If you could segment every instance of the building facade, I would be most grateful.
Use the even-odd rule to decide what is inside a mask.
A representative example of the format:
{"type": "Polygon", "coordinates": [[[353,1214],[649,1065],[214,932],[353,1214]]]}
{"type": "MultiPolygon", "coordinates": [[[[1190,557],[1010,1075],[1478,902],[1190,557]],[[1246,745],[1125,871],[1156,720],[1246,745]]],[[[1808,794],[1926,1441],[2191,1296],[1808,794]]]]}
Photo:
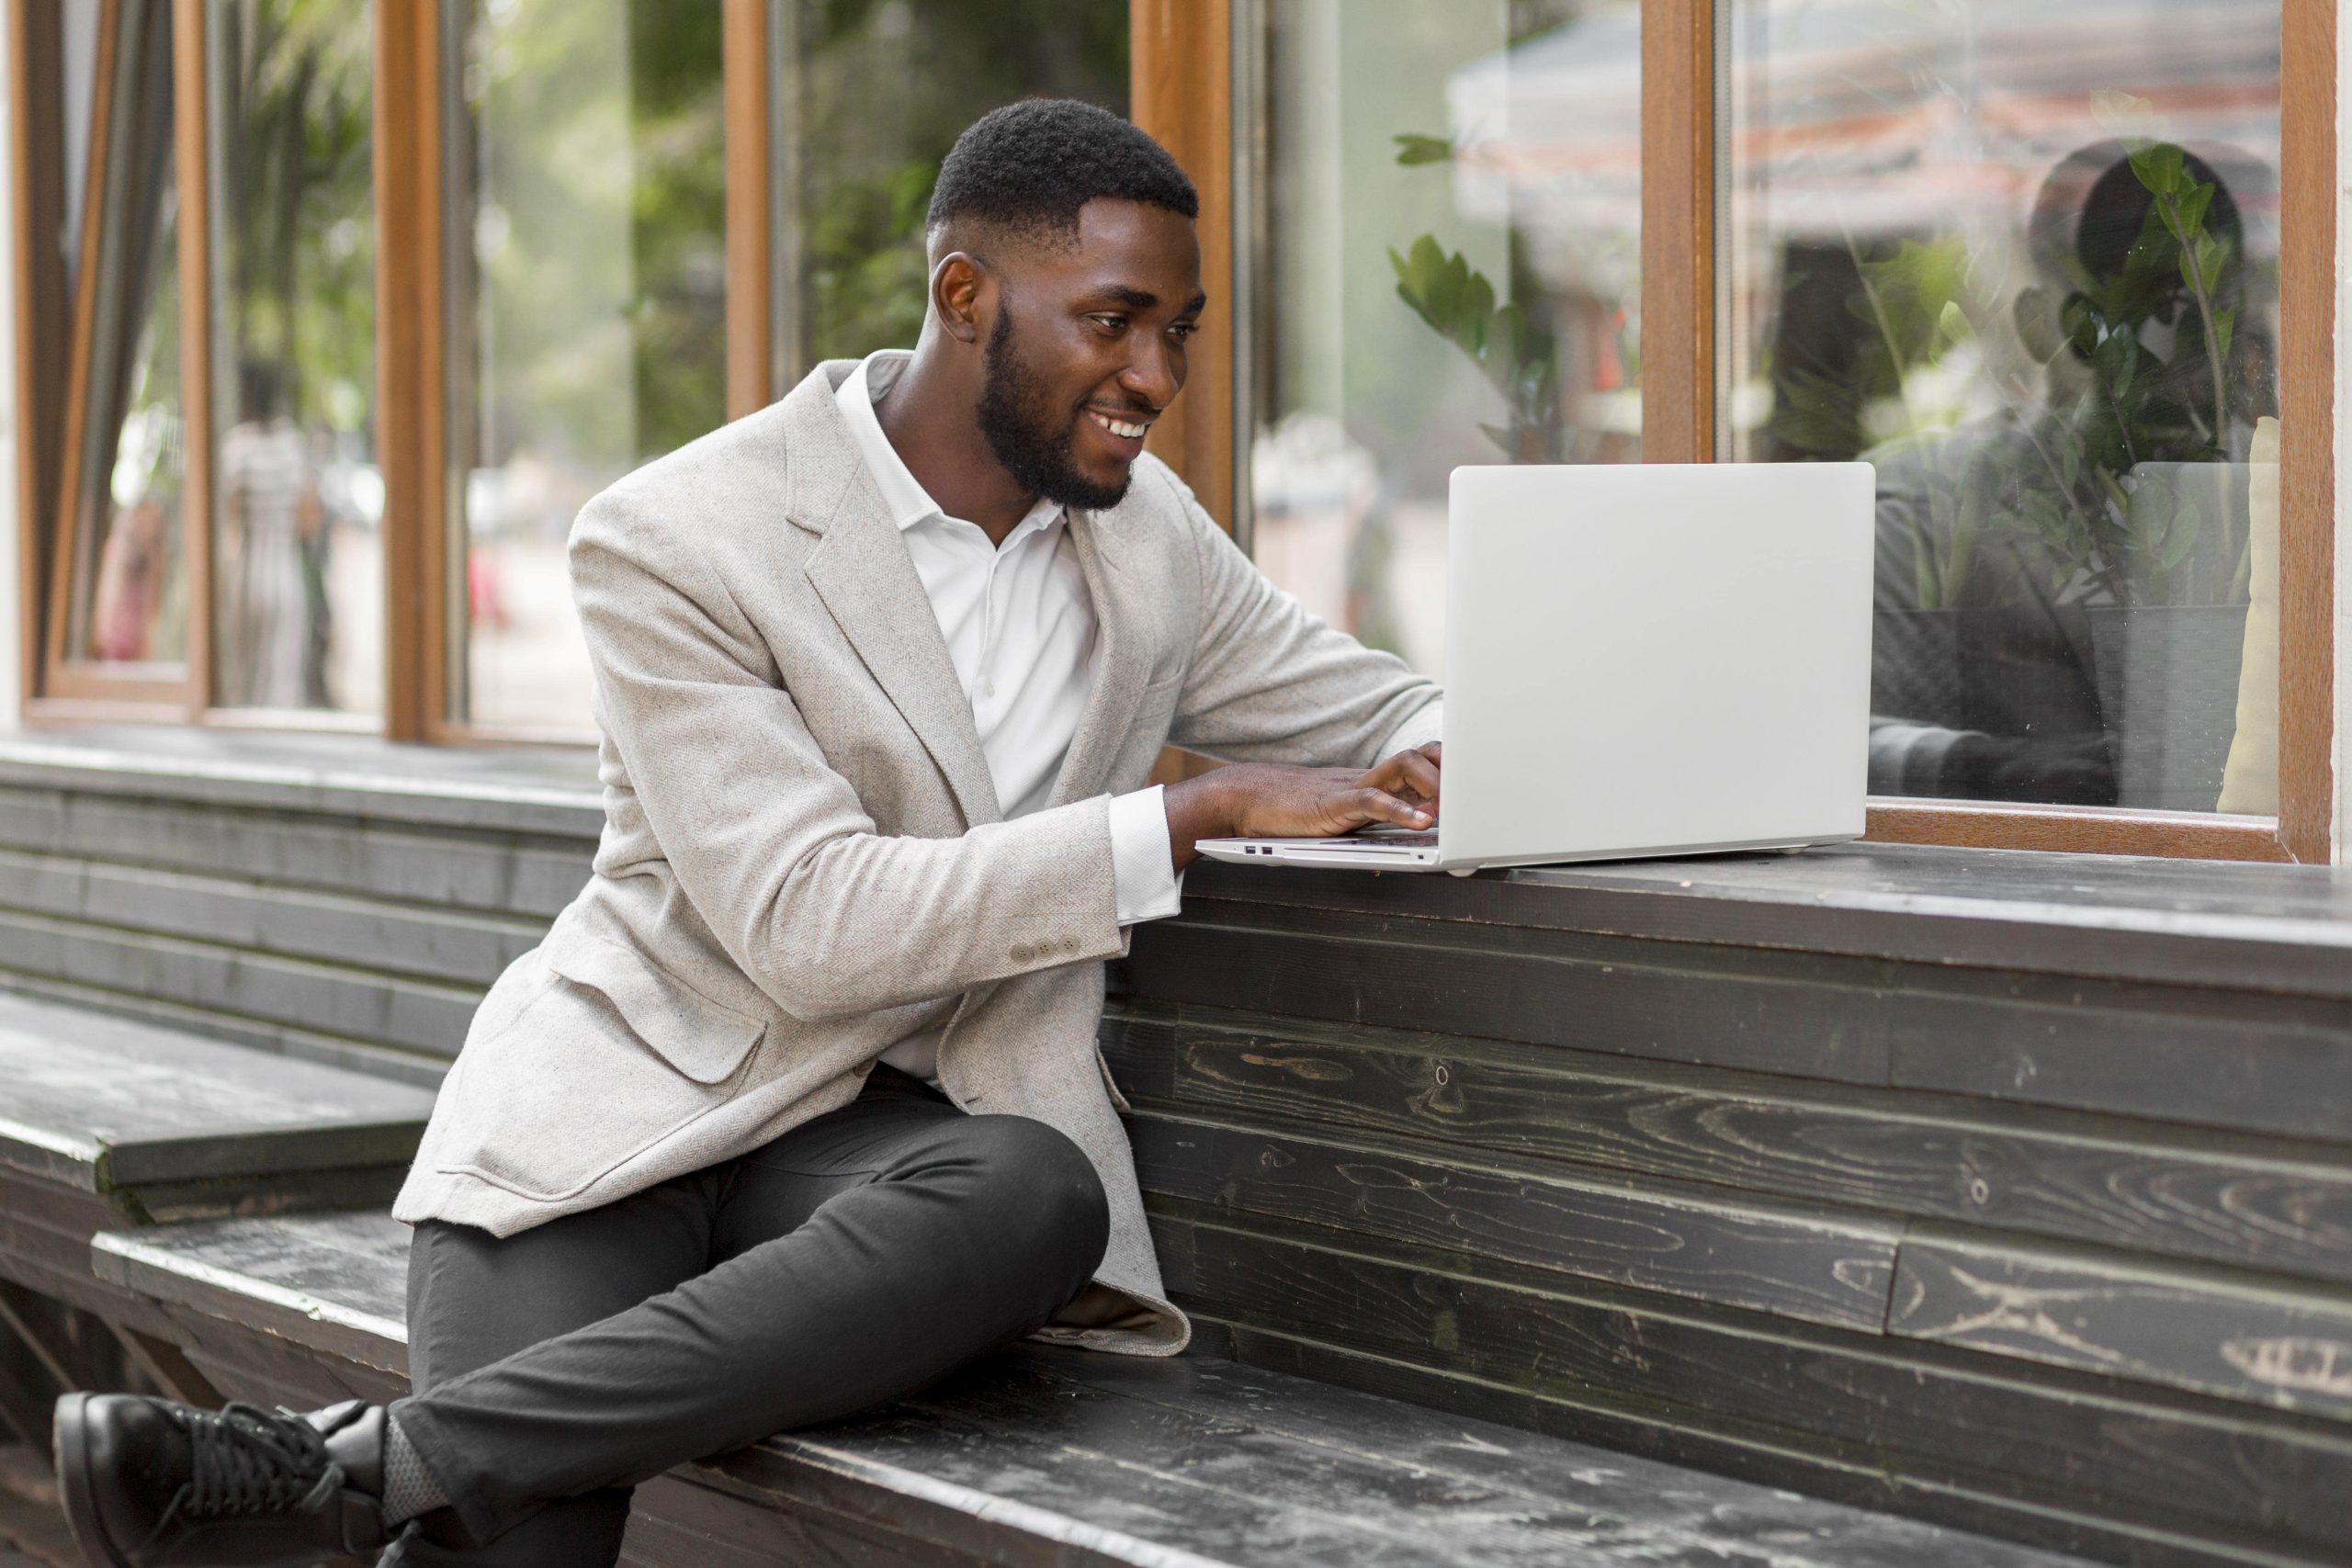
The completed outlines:
{"type": "Polygon", "coordinates": [[[297,0],[218,5],[26,0],[11,11],[14,553],[7,693],[21,721],[354,730],[441,745],[584,741],[594,730],[560,547],[577,505],[627,469],[777,395],[819,360],[910,342],[920,317],[922,198],[947,141],[979,111],[1029,93],[1070,93],[1125,109],[1173,148],[1201,183],[1211,312],[1187,393],[1154,440],[1276,579],[1329,618],[1432,671],[1442,661],[1444,475],[1460,462],[1872,460],[1881,471],[1872,834],[1908,840],[2323,860],[2341,842],[2337,453],[2339,96],[2334,7],[2312,0],[2107,0],[2094,8],[1725,0],[1045,0],[845,5],[297,0]]]}

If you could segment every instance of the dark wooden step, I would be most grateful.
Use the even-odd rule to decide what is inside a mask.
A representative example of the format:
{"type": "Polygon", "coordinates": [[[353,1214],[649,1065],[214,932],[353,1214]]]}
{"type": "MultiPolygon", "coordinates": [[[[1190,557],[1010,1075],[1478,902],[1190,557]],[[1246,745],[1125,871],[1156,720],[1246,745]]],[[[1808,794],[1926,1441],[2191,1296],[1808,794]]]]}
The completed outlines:
{"type": "Polygon", "coordinates": [[[2352,1561],[2352,886],[2322,868],[2197,866],[1864,845],[1808,854],[1535,870],[1464,879],[1196,867],[1181,917],[1137,930],[1100,1038],[1136,1112],[1129,1126],[1165,1274],[1177,1302],[1226,1334],[1238,1359],[1440,1407],[2136,1565],[2352,1561]]]}
{"type": "Polygon", "coordinates": [[[0,845],[30,855],[244,879],[281,886],[545,920],[562,909],[585,880],[603,817],[587,755],[424,750],[347,738],[236,736],[233,746],[201,732],[160,730],[30,737],[0,734],[0,845]]]}
{"type": "Polygon", "coordinates": [[[0,848],[0,908],[111,929],[432,980],[487,987],[513,960],[537,944],[548,928],[545,920],[317,891],[244,877],[196,874],[65,856],[26,854],[0,848]]]}
{"type": "Polygon", "coordinates": [[[485,986],[427,980],[312,960],[254,953],[238,947],[0,909],[0,971],[24,976],[34,985],[61,982],[149,1002],[168,1002],[234,1021],[313,1032],[361,1043],[447,1058],[457,1055],[485,986]]]}
{"type": "Polygon", "coordinates": [[[0,1170],[16,1179],[18,1193],[47,1188],[98,1201],[127,1222],[289,1208],[322,1201],[348,1201],[397,1181],[415,1146],[433,1099],[427,1090],[313,1063],[284,1058],[101,1014],[0,993],[0,1170]]]}
{"type": "MultiPolygon", "coordinates": [[[[1787,1568],[2029,1568],[2068,1559],[1201,1356],[1156,1362],[1026,1346],[931,1392],[861,1419],[776,1438],[713,1464],[686,1467],[641,1493],[629,1560],[644,1563],[806,1562],[1133,1564],[1139,1568],[1402,1568],[1406,1564],[1510,1565],[1772,1563],[1787,1568]]],[[[400,1371],[405,1230],[386,1218],[347,1215],[226,1221],[106,1235],[95,1244],[95,1269],[185,1318],[209,1318],[215,1356],[223,1333],[305,1347],[328,1362],[400,1371]]]]}

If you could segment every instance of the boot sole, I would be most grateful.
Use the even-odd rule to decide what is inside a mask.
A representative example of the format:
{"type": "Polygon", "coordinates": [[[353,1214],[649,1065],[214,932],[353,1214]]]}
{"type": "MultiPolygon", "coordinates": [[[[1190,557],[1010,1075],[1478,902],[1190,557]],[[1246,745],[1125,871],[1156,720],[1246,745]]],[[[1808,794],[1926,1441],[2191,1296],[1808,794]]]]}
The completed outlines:
{"type": "Polygon", "coordinates": [[[135,1568],[113,1544],[97,1515],[93,1492],[86,1404],[92,1395],[79,1393],[61,1396],[54,1408],[53,1450],[63,1509],[73,1538],[93,1568],[135,1568]]]}

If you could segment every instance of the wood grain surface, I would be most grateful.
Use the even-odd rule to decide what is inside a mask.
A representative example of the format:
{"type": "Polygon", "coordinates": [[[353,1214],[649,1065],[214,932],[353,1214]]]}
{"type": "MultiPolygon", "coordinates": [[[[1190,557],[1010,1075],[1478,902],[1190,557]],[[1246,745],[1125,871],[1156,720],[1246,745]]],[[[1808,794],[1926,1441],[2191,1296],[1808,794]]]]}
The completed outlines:
{"type": "Polygon", "coordinates": [[[1182,1020],[1127,1007],[1105,1020],[1104,1048],[1120,1084],[1144,1109],[1310,1130],[1359,1141],[1408,1139],[1415,1146],[1488,1150],[1513,1157],[1671,1180],[2146,1249],[2152,1253],[2301,1271],[2352,1286],[2352,1159],[2320,1147],[2286,1158],[2276,1141],[2154,1143],[2154,1128],[2135,1127],[2136,1139],[2094,1118],[2007,1113],[1983,1101],[1816,1090],[1765,1076],[1632,1063],[1581,1053],[1518,1051],[1494,1042],[1258,1021],[1182,1020]]]}
{"type": "Polygon", "coordinates": [[[1897,1267],[1890,1333],[2352,1420],[2352,1293],[2150,1267],[2135,1262],[1925,1233],[1906,1237],[1897,1267]]]}

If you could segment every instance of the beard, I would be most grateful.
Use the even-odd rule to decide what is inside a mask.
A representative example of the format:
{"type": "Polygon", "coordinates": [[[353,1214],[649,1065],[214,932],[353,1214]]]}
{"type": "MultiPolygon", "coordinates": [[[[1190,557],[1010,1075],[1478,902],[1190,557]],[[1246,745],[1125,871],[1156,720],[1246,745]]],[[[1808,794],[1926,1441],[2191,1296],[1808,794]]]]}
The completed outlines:
{"type": "Polygon", "coordinates": [[[1057,408],[1043,378],[1023,355],[1012,333],[1009,300],[1002,299],[984,353],[983,384],[977,409],[978,426],[996,461],[1026,491],[1066,507],[1102,511],[1119,504],[1129,488],[1131,473],[1113,486],[1091,480],[1076,465],[1072,456],[1078,411],[1057,408]]]}

